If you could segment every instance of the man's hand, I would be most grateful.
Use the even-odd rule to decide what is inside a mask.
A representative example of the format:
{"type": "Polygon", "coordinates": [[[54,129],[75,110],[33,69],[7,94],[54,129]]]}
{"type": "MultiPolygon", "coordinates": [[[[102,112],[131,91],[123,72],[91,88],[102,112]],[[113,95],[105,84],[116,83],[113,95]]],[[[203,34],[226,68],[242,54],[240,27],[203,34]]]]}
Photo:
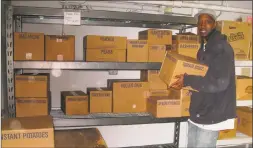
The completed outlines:
{"type": "Polygon", "coordinates": [[[184,74],[180,74],[182,75],[176,75],[175,77],[177,80],[173,83],[169,86],[175,89],[182,89],[184,82],[184,74]]]}

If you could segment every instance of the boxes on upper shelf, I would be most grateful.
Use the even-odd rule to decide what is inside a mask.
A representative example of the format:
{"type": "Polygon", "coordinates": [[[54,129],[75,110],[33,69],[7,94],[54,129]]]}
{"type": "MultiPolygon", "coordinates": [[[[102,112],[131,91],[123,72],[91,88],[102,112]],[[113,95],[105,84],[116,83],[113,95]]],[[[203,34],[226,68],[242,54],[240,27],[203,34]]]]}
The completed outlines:
{"type": "Polygon", "coordinates": [[[147,41],[149,45],[172,45],[172,31],[168,30],[149,29],[148,30],[140,31],[138,37],[139,40],[147,40],[147,41]]]}
{"type": "Polygon", "coordinates": [[[167,83],[165,83],[160,79],[159,74],[159,70],[142,70],[141,73],[140,79],[143,81],[147,81],[149,86],[149,89],[153,90],[162,89],[160,90],[166,89],[168,88],[166,84],[167,83]]]}
{"type": "Polygon", "coordinates": [[[126,37],[108,36],[88,35],[83,38],[83,44],[85,56],[85,61],[93,62],[97,61],[104,62],[125,62],[126,60],[126,49],[127,39],[126,37]]]}
{"type": "Polygon", "coordinates": [[[196,59],[197,55],[197,53],[200,47],[199,40],[199,36],[195,35],[179,34],[177,35],[173,35],[173,51],[177,52],[177,53],[182,55],[191,57],[196,59]]]}
{"type": "Polygon", "coordinates": [[[227,21],[218,21],[217,24],[217,30],[221,31],[221,33],[226,35],[228,41],[232,47],[234,51],[236,61],[237,60],[248,60],[249,50],[250,46],[250,39],[252,35],[252,30],[250,30],[250,23],[245,22],[227,21]]]}
{"type": "Polygon", "coordinates": [[[15,32],[14,35],[14,61],[21,60],[44,61],[45,56],[44,55],[45,51],[44,50],[44,35],[43,33],[39,33],[21,32],[15,32]]]}
{"type": "Polygon", "coordinates": [[[178,35],[173,35],[172,38],[174,44],[181,43],[199,43],[200,38],[199,37],[198,35],[192,34],[176,34],[178,35]]]}
{"type": "Polygon", "coordinates": [[[67,115],[85,115],[89,113],[88,110],[88,106],[89,104],[88,99],[88,95],[81,91],[61,91],[61,108],[63,112],[67,115]]]}
{"type": "Polygon", "coordinates": [[[39,116],[37,117],[26,117],[12,118],[2,119],[2,147],[5,148],[39,148],[43,147],[48,148],[53,148],[55,147],[54,142],[54,135],[53,120],[51,116],[39,116]]]}
{"type": "Polygon", "coordinates": [[[110,36],[92,35],[88,35],[83,38],[83,48],[86,49],[118,49],[126,49],[127,39],[126,37],[114,36],[110,36]]]}
{"type": "Polygon", "coordinates": [[[148,62],[161,62],[163,61],[167,50],[169,50],[173,47],[170,45],[148,45],[148,62]]]}
{"type": "Polygon", "coordinates": [[[236,76],[236,96],[237,100],[252,100],[252,79],[251,77],[243,76],[236,76]]]}
{"type": "Polygon", "coordinates": [[[15,99],[16,105],[16,117],[28,117],[39,116],[43,116],[50,115],[51,105],[51,96],[49,91],[48,95],[49,93],[48,97],[44,98],[17,98],[15,99]]]}
{"type": "Polygon", "coordinates": [[[127,62],[148,62],[148,45],[146,40],[137,40],[131,39],[133,40],[128,40],[127,43],[127,62]]]}
{"type": "Polygon", "coordinates": [[[92,113],[108,113],[112,112],[112,90],[111,90],[107,88],[87,88],[87,92],[89,97],[89,112],[92,113]]]}
{"type": "Polygon", "coordinates": [[[140,112],[146,112],[146,98],[149,90],[148,88],[148,84],[149,83],[145,82],[130,80],[108,80],[108,87],[113,89],[113,112],[116,113],[121,113],[140,112]]]}
{"type": "MultiPolygon", "coordinates": [[[[201,64],[195,59],[193,58],[177,54],[178,53],[168,52],[167,53],[166,57],[163,62],[160,70],[159,77],[169,86],[177,80],[175,77],[177,75],[183,74],[188,73],[186,74],[192,75],[205,76],[206,73],[208,69],[208,66],[201,64]]],[[[184,87],[184,89],[187,89],[197,91],[190,87],[184,87]]]]}
{"type": "Polygon", "coordinates": [[[236,111],[238,123],[237,125],[237,129],[238,131],[251,137],[252,137],[252,108],[248,107],[238,107],[236,111]]]}
{"type": "Polygon", "coordinates": [[[74,61],[75,59],[75,36],[71,35],[46,35],[45,38],[45,57],[46,61],[74,61]]]}
{"type": "Polygon", "coordinates": [[[15,87],[14,85],[15,91],[15,97],[18,98],[27,98],[31,97],[38,98],[47,98],[50,85],[49,84],[49,74],[23,74],[19,75],[15,75],[15,87]]]}
{"type": "Polygon", "coordinates": [[[106,49],[100,48],[98,49],[86,49],[85,52],[85,61],[90,62],[125,62],[126,60],[126,49],[106,49]]]}

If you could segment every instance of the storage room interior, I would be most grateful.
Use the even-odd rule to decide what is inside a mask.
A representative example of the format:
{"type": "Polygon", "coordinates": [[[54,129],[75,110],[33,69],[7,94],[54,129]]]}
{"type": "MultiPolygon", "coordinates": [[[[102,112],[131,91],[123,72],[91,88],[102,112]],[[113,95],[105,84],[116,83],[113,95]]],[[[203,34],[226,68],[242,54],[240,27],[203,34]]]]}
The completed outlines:
{"type": "MultiPolygon", "coordinates": [[[[80,5],[84,7],[82,9],[96,10],[115,11],[128,12],[149,13],[161,15],[164,14],[165,7],[169,7],[168,14],[173,13],[191,17],[199,11],[198,6],[204,5],[214,9],[220,7],[224,8],[224,11],[216,11],[216,14],[219,15],[218,20],[228,20],[235,21],[241,17],[247,17],[253,15],[246,12],[239,12],[240,10],[250,10],[252,14],[252,1],[174,1],[176,6],[167,6],[165,1],[139,1],[136,3],[129,3],[126,1],[117,1],[119,2],[105,1],[101,2],[97,1],[70,1],[68,2],[74,5],[80,5]],[[191,8],[189,5],[188,8],[184,8],[182,3],[196,4],[196,8],[191,8]],[[235,8],[232,10],[225,10],[225,8],[235,8]],[[237,9],[238,12],[232,12],[232,11],[237,9]],[[142,6],[142,3],[149,3],[147,4],[142,6]],[[158,4],[164,7],[157,7],[158,4]]],[[[61,109],[61,91],[69,91],[80,90],[86,93],[86,88],[91,87],[100,88],[107,87],[107,79],[140,79],[141,74],[140,70],[117,70],[113,71],[101,70],[62,70],[58,68],[59,64],[55,63],[50,70],[23,70],[22,73],[50,73],[50,80],[51,102],[52,110],[57,110],[61,109]]],[[[173,143],[174,137],[174,122],[170,123],[159,123],[149,124],[127,125],[119,125],[83,127],[80,125],[77,127],[70,127],[73,128],[89,128],[94,127],[98,129],[105,141],[108,147],[127,147],[147,145],[156,145],[169,143],[173,143]]],[[[43,33],[46,35],[75,35],[75,61],[83,61],[84,56],[83,37],[87,35],[123,36],[129,39],[138,39],[138,32],[148,29],[148,28],[125,27],[105,26],[79,25],[48,24],[30,23],[22,23],[21,32],[38,32],[43,33]]],[[[10,1],[12,6],[46,7],[53,8],[62,8],[64,1],[10,1]]],[[[237,139],[230,144],[230,140],[222,140],[217,142],[222,146],[241,145],[252,144],[252,140],[251,137],[243,137],[238,139],[237,139]]],[[[187,122],[180,122],[179,147],[186,147],[187,143],[187,122]]],[[[7,96],[7,90],[3,88],[7,84],[6,73],[1,72],[2,77],[2,103],[2,110],[7,110],[8,106],[7,99],[3,99],[3,98],[7,96]]],[[[236,67],[236,75],[241,75],[243,72],[243,68],[249,68],[249,76],[252,77],[252,60],[250,65],[236,67]]],[[[197,34],[197,28],[191,28],[185,31],[197,34]]],[[[178,30],[172,30],[172,34],[175,35],[180,32],[178,30]]],[[[55,129],[62,130],[68,127],[55,127],[55,129]]],[[[5,53],[6,49],[2,49],[2,58],[5,53]]],[[[252,103],[252,99],[251,101],[248,105],[249,107],[252,103]]],[[[4,39],[1,44],[5,44],[4,39]]],[[[6,61],[0,61],[6,64],[6,61]]]]}

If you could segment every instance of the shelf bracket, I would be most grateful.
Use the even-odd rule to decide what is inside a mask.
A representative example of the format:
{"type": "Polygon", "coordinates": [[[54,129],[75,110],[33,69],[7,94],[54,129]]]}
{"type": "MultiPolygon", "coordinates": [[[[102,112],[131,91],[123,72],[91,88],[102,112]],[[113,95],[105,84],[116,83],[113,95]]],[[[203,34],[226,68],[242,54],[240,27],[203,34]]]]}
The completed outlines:
{"type": "Polygon", "coordinates": [[[178,121],[176,121],[174,127],[175,125],[174,132],[174,142],[173,143],[176,148],[180,147],[179,146],[179,142],[180,130],[180,122],[178,121]]]}

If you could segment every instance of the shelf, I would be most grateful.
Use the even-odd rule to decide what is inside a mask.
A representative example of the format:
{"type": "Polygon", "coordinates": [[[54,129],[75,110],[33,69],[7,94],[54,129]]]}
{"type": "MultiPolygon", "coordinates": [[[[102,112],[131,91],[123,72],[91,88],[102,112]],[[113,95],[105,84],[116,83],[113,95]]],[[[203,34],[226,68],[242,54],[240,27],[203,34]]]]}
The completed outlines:
{"type": "Polygon", "coordinates": [[[252,106],[252,100],[237,100],[237,106],[252,106]]]}
{"type": "Polygon", "coordinates": [[[233,146],[247,144],[252,144],[252,137],[250,137],[241,133],[237,132],[236,138],[229,139],[219,140],[217,142],[217,146],[221,147],[223,146],[227,146],[225,147],[229,146],[233,146]]]}
{"type": "Polygon", "coordinates": [[[173,144],[161,144],[159,145],[153,145],[139,146],[123,147],[124,148],[175,148],[177,147],[173,144]]]}
{"type": "MultiPolygon", "coordinates": [[[[159,14],[136,13],[132,12],[105,11],[97,10],[91,10],[87,11],[82,9],[81,14],[81,25],[89,25],[108,26],[131,27],[153,28],[176,29],[181,29],[185,27],[185,25],[191,25],[186,28],[196,27],[196,20],[192,17],[178,16],[159,14]]],[[[22,16],[22,23],[34,23],[59,24],[63,24],[64,13],[64,9],[58,8],[53,8],[31,7],[18,7],[16,5],[13,9],[13,16],[22,16]]]]}
{"type": "Polygon", "coordinates": [[[235,67],[252,67],[252,59],[251,61],[249,60],[245,61],[235,61],[235,67]]]}
{"type": "Polygon", "coordinates": [[[61,62],[55,61],[57,62],[41,61],[14,61],[14,69],[64,69],[83,70],[159,70],[161,66],[161,63],[139,63],[121,62],[77,62],[79,61],[71,62],[61,62]]]}
{"type": "Polygon", "coordinates": [[[144,124],[163,123],[182,122],[187,120],[187,118],[185,117],[171,118],[155,118],[149,114],[147,113],[125,113],[119,114],[109,113],[91,114],[83,116],[70,116],[64,115],[62,111],[58,109],[56,109],[51,111],[51,115],[53,118],[54,122],[54,126],[58,128],[61,127],[79,127],[100,126],[104,126],[119,125],[123,125],[144,124]]]}

